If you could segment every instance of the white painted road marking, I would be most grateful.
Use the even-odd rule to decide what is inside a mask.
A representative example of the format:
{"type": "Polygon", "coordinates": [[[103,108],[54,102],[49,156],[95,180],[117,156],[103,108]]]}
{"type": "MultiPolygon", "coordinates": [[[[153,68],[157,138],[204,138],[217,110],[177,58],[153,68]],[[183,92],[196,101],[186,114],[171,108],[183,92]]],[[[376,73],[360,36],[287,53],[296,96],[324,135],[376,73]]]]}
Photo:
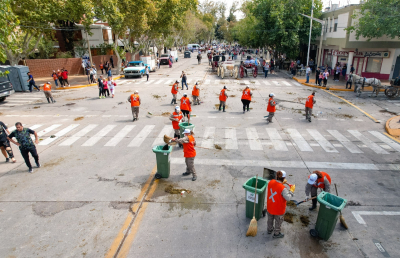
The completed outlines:
{"type": "Polygon", "coordinates": [[[273,145],[275,150],[280,151],[288,151],[288,149],[285,143],[282,139],[277,130],[278,129],[272,128],[266,128],[267,133],[272,142],[273,145]]]}
{"type": "Polygon", "coordinates": [[[214,148],[215,129],[215,127],[206,127],[205,130],[203,137],[202,144],[201,142],[201,147],[206,148],[214,148]]]}
{"type": "Polygon", "coordinates": [[[165,125],[155,140],[152,145],[153,147],[159,145],[165,145],[164,139],[164,135],[168,135],[172,134],[173,130],[172,125],[165,125]]]}
{"type": "Polygon", "coordinates": [[[313,150],[310,146],[306,141],[296,129],[287,129],[287,133],[288,132],[290,136],[296,144],[298,148],[302,151],[308,151],[312,152],[313,150]]]}
{"type": "Polygon", "coordinates": [[[393,141],[384,135],[376,131],[369,131],[369,133],[373,135],[377,138],[384,142],[397,151],[400,152],[400,145],[397,143],[393,141]]]}
{"type": "Polygon", "coordinates": [[[62,142],[59,146],[69,146],[71,145],[79,139],[84,136],[89,132],[99,125],[93,124],[91,124],[87,126],[80,131],[75,134],[68,139],[62,142]]]}
{"type": "Polygon", "coordinates": [[[344,146],[352,153],[363,153],[360,149],[343,135],[338,132],[337,130],[326,130],[333,136],[344,146]]]}
{"type": "Polygon", "coordinates": [[[131,130],[136,126],[134,125],[126,125],[123,129],[118,132],[114,137],[107,142],[104,146],[116,146],[131,130]]]}
{"type": "Polygon", "coordinates": [[[367,225],[366,224],[366,223],[362,217],[360,216],[373,215],[378,215],[393,216],[400,215],[400,212],[394,211],[352,211],[352,213],[356,220],[361,224],[367,225]]]}
{"type": "Polygon", "coordinates": [[[292,85],[286,81],[282,81],[285,85],[290,86],[292,85]]]}
{"type": "Polygon", "coordinates": [[[150,80],[145,83],[143,84],[150,84],[154,82],[156,80],[150,80]]]}
{"type": "Polygon", "coordinates": [[[382,148],[377,144],[373,142],[369,139],[356,130],[346,130],[350,133],[364,144],[374,151],[375,153],[380,154],[390,154],[382,148]]]}
{"type": "Polygon", "coordinates": [[[67,127],[63,129],[55,134],[55,137],[52,138],[50,137],[40,142],[39,145],[47,145],[56,140],[60,137],[71,131],[80,125],[78,124],[72,124],[67,127]]]}
{"type": "Polygon", "coordinates": [[[278,81],[272,81],[272,84],[273,82],[276,86],[280,86],[280,85],[278,81]]]}
{"type": "Polygon", "coordinates": [[[156,125],[146,125],[133,140],[129,143],[128,147],[139,147],[145,139],[148,136],[155,126],[156,125]]]}
{"type": "Polygon", "coordinates": [[[238,144],[236,134],[236,129],[234,128],[226,128],[225,131],[225,149],[238,149],[238,144]]]}
{"type": "Polygon", "coordinates": [[[43,136],[47,133],[61,126],[61,124],[54,124],[49,127],[37,133],[38,136],[41,137],[39,136],[43,136]]]}
{"type": "Polygon", "coordinates": [[[263,150],[263,148],[258,136],[258,132],[257,134],[256,128],[246,128],[246,132],[249,143],[250,149],[253,150],[263,150]]]}
{"type": "Polygon", "coordinates": [[[163,84],[171,84],[173,81],[174,80],[168,80],[163,84]]]}
{"type": "Polygon", "coordinates": [[[314,129],[307,129],[307,130],[309,133],[318,143],[326,152],[329,152],[338,153],[338,152],[332,144],[316,130],[314,129]]]}
{"type": "Polygon", "coordinates": [[[263,83],[268,86],[272,85],[270,84],[269,81],[264,80],[263,83]]]}
{"type": "Polygon", "coordinates": [[[112,130],[112,129],[116,127],[116,125],[108,125],[102,129],[96,134],[89,139],[84,143],[83,142],[82,146],[91,146],[95,145],[95,144],[112,130]]]}
{"type": "Polygon", "coordinates": [[[155,84],[159,84],[165,80],[160,80],[155,83],[155,84]]]}

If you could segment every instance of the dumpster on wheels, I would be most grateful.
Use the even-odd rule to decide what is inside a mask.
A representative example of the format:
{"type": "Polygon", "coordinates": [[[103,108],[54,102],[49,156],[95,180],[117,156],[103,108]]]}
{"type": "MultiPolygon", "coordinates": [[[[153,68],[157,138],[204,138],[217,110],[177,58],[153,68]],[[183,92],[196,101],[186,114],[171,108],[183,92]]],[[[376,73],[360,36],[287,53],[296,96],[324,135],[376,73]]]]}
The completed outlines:
{"type": "Polygon", "coordinates": [[[155,176],[157,179],[164,178],[168,178],[170,174],[170,154],[172,150],[172,146],[168,146],[168,150],[163,150],[165,146],[154,146],[152,150],[155,154],[156,152],[157,170],[157,174],[156,172],[155,176]]]}
{"type": "Polygon", "coordinates": [[[255,218],[258,220],[263,216],[262,211],[264,210],[266,190],[268,184],[267,180],[259,177],[258,179],[257,188],[256,193],[257,191],[257,195],[255,197],[255,187],[256,177],[253,177],[249,179],[243,184],[243,187],[246,191],[246,217],[251,219],[253,216],[254,200],[256,203],[255,214],[255,218]]]}

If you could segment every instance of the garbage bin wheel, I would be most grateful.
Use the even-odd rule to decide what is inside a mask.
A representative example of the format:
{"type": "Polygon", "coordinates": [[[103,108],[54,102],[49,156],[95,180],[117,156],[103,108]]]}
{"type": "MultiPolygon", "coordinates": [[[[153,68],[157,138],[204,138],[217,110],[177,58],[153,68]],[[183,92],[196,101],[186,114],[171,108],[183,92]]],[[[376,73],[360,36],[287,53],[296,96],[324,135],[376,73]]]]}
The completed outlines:
{"type": "Polygon", "coordinates": [[[310,231],[310,235],[313,237],[318,237],[318,231],[314,229],[311,229],[310,231]]]}
{"type": "Polygon", "coordinates": [[[162,178],[161,174],[157,173],[155,175],[156,180],[157,179],[161,179],[162,178]]]}
{"type": "Polygon", "coordinates": [[[267,209],[264,209],[262,212],[263,217],[265,217],[267,212],[267,209]]]}

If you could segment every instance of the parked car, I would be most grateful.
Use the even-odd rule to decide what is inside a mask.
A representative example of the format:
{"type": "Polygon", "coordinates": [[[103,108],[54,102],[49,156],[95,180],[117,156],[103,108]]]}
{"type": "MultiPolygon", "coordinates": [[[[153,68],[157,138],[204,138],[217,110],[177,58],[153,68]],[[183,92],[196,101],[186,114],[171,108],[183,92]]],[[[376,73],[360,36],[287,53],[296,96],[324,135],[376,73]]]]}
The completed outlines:
{"type": "Polygon", "coordinates": [[[0,102],[4,101],[6,98],[12,94],[16,93],[15,92],[13,88],[12,84],[9,80],[7,74],[6,76],[0,77],[0,102]]]}
{"type": "Polygon", "coordinates": [[[169,55],[165,54],[162,54],[160,58],[159,59],[160,65],[168,65],[169,63],[169,55]]]}
{"type": "Polygon", "coordinates": [[[123,70],[125,78],[137,76],[143,77],[143,76],[145,73],[145,68],[147,65],[150,72],[151,70],[151,69],[150,65],[146,64],[142,61],[132,61],[130,62],[129,62],[124,70],[123,70]]]}

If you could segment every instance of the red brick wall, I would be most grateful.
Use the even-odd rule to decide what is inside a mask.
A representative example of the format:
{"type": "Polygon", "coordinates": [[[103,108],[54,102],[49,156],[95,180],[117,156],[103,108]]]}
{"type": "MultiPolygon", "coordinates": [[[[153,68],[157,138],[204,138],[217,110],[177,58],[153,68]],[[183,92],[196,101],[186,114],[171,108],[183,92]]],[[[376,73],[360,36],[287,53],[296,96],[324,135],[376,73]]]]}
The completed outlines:
{"type": "Polygon", "coordinates": [[[47,77],[51,76],[53,70],[63,69],[61,68],[67,69],[70,75],[74,75],[83,74],[82,62],[81,58],[61,58],[59,59],[26,59],[26,64],[29,68],[30,71],[34,77],[47,77]]]}

